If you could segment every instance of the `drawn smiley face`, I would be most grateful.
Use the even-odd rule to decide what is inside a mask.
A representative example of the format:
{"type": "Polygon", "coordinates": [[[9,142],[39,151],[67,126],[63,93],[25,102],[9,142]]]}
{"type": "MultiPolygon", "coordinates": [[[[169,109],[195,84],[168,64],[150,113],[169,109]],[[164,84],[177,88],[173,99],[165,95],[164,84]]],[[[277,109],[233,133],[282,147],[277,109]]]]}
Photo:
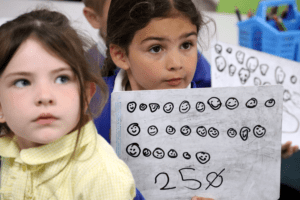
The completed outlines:
{"type": "Polygon", "coordinates": [[[186,101],[184,101],[180,104],[179,109],[180,113],[187,113],[190,109],[191,107],[189,102],[185,100],[186,101]]]}
{"type": "Polygon", "coordinates": [[[249,108],[255,108],[257,106],[258,102],[256,98],[252,98],[246,102],[246,107],[249,108]]]}
{"type": "Polygon", "coordinates": [[[235,129],[231,128],[229,130],[228,128],[227,134],[230,138],[234,138],[237,134],[237,131],[235,129]]]}
{"type": "Polygon", "coordinates": [[[256,137],[259,138],[263,137],[266,133],[266,129],[263,127],[259,125],[258,125],[254,127],[253,132],[256,137]]]}
{"type": "Polygon", "coordinates": [[[148,134],[152,136],[156,135],[158,132],[158,128],[156,126],[152,125],[148,127],[148,134]]]}
{"type": "Polygon", "coordinates": [[[274,99],[270,99],[266,101],[265,104],[266,107],[273,107],[275,104],[275,100],[274,99]]]}
{"type": "Polygon", "coordinates": [[[133,144],[129,144],[126,149],[126,151],[128,154],[129,155],[133,157],[137,157],[139,156],[141,151],[139,145],[136,143],[131,143],[133,144]]]}
{"type": "Polygon", "coordinates": [[[138,124],[139,123],[133,123],[129,125],[127,129],[127,131],[130,135],[135,136],[137,136],[140,132],[140,128],[138,124]]]}
{"type": "Polygon", "coordinates": [[[239,103],[237,99],[233,97],[229,98],[226,102],[225,105],[228,109],[232,110],[238,107],[239,105],[239,103]]]}
{"type": "Polygon", "coordinates": [[[226,67],[226,61],[224,57],[222,56],[218,56],[215,60],[215,62],[217,69],[219,72],[223,72],[226,67]]]}
{"type": "Polygon", "coordinates": [[[139,107],[141,111],[143,111],[147,109],[147,105],[143,103],[141,103],[139,107]]]}
{"type": "Polygon", "coordinates": [[[175,134],[176,130],[173,126],[169,125],[166,127],[166,132],[170,135],[171,135],[175,134]]]}
{"type": "Polygon", "coordinates": [[[208,134],[213,138],[215,138],[219,136],[219,132],[216,128],[212,127],[210,129],[209,127],[208,134]]]}
{"type": "Polygon", "coordinates": [[[191,156],[188,152],[184,152],[183,155],[184,158],[188,160],[189,158],[190,160],[191,156]]]}
{"type": "Polygon", "coordinates": [[[219,98],[215,97],[211,97],[207,102],[213,110],[217,110],[221,107],[222,103],[219,98]]]}
{"type": "Polygon", "coordinates": [[[183,126],[180,130],[180,132],[183,134],[181,135],[187,136],[191,134],[191,128],[187,125],[183,126]]]}
{"type": "Polygon", "coordinates": [[[170,150],[168,153],[168,156],[171,158],[176,158],[178,155],[176,151],[177,150],[171,149],[170,150]]]}
{"type": "Polygon", "coordinates": [[[206,152],[197,152],[196,155],[196,159],[202,164],[206,164],[210,159],[210,154],[206,152]]]}
{"type": "Polygon", "coordinates": [[[199,126],[196,130],[196,131],[199,136],[204,137],[207,135],[207,131],[205,127],[203,126],[199,126]]]}
{"type": "Polygon", "coordinates": [[[251,128],[246,127],[242,127],[244,128],[241,128],[240,132],[240,136],[243,141],[246,141],[248,139],[248,135],[251,130],[249,129],[251,128]]]}
{"type": "Polygon", "coordinates": [[[136,102],[132,102],[134,101],[130,102],[127,104],[127,108],[128,112],[132,113],[133,112],[135,111],[137,105],[136,102]]]}
{"type": "Polygon", "coordinates": [[[202,102],[197,102],[196,105],[196,110],[200,112],[204,112],[205,110],[205,104],[202,102]]]}
{"type": "Polygon", "coordinates": [[[163,107],[163,110],[167,113],[171,113],[172,112],[174,108],[174,104],[171,102],[166,103],[163,107]]]}
{"type": "Polygon", "coordinates": [[[162,159],[163,158],[165,154],[163,150],[160,148],[156,148],[153,152],[153,156],[158,159],[162,159]]]}
{"type": "Polygon", "coordinates": [[[144,148],[143,150],[143,154],[146,158],[147,157],[151,156],[151,152],[148,148],[144,148]]]}
{"type": "Polygon", "coordinates": [[[249,78],[250,76],[250,71],[247,69],[241,68],[238,75],[239,75],[240,80],[242,84],[245,84],[249,78]]]}

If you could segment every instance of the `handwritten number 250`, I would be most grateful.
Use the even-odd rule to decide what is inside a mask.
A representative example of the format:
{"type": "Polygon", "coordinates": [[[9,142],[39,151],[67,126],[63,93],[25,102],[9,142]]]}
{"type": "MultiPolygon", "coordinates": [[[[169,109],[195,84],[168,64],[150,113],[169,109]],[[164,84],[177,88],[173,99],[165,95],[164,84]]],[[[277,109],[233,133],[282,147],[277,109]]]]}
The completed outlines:
{"type": "MultiPolygon", "coordinates": [[[[182,181],[193,181],[198,183],[200,185],[196,188],[185,187],[192,190],[195,190],[200,189],[202,185],[201,182],[195,179],[184,179],[183,175],[181,171],[184,170],[194,170],[192,171],[196,170],[192,168],[183,168],[179,170],[180,176],[181,174],[182,181]]],[[[155,178],[155,185],[157,181],[157,177],[161,175],[165,175],[167,177],[167,181],[165,185],[161,188],[159,189],[162,190],[168,190],[177,188],[175,186],[173,187],[167,187],[169,183],[169,177],[167,173],[166,172],[162,172],[158,174],[155,178]]]]}

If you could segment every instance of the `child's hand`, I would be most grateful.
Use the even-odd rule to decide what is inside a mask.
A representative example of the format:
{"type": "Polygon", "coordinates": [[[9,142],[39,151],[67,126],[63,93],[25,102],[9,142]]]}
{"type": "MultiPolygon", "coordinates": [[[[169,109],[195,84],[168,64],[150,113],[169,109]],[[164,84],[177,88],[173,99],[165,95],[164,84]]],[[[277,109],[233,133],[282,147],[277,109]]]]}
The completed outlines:
{"type": "Polygon", "coordinates": [[[290,141],[286,142],[286,143],[282,145],[281,152],[281,157],[285,159],[290,157],[299,150],[299,149],[298,145],[292,146],[291,147],[292,142],[290,141]]]}
{"type": "Polygon", "coordinates": [[[215,200],[211,198],[200,197],[195,196],[191,199],[194,200],[215,200]]]}

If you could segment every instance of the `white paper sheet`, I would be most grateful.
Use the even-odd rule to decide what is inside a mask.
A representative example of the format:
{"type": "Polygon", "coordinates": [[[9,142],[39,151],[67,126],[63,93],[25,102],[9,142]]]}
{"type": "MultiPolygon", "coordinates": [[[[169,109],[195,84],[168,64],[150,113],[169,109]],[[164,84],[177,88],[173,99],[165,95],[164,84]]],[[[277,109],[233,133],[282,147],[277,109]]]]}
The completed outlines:
{"type": "Polygon", "coordinates": [[[288,141],[292,141],[294,145],[300,145],[300,67],[300,63],[247,48],[220,42],[217,42],[212,45],[211,53],[212,59],[211,65],[212,77],[212,87],[248,86],[259,85],[269,85],[282,84],[284,88],[283,101],[283,116],[282,143],[288,141]]]}
{"type": "Polygon", "coordinates": [[[133,173],[137,187],[147,200],[160,200],[171,199],[190,200],[193,195],[213,198],[217,200],[251,200],[255,199],[274,200],[279,198],[281,153],[282,86],[275,86],[218,88],[212,88],[124,92],[117,92],[112,94],[112,104],[111,143],[119,157],[125,161],[133,173]]]}

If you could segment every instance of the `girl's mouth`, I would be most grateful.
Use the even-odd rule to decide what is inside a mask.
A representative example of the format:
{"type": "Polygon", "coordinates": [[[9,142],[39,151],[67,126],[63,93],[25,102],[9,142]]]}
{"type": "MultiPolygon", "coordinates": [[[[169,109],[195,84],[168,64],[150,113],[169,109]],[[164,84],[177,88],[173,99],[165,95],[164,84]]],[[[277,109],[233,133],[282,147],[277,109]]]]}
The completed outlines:
{"type": "Polygon", "coordinates": [[[172,86],[176,86],[180,84],[182,81],[182,79],[180,78],[175,78],[173,79],[167,80],[167,83],[172,86]]]}
{"type": "Polygon", "coordinates": [[[41,125],[51,124],[52,123],[58,119],[51,114],[47,114],[49,113],[45,114],[44,113],[40,115],[36,120],[37,123],[41,125]]]}

